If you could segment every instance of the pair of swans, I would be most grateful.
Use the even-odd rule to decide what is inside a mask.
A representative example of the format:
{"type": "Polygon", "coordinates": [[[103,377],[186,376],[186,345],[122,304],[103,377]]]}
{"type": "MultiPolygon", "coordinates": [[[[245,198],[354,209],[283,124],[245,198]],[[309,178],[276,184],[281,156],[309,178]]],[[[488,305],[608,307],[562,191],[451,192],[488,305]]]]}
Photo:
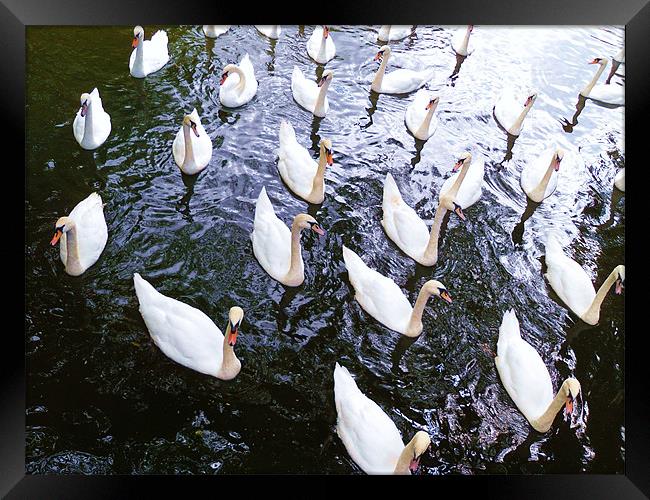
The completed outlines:
{"type": "Polygon", "coordinates": [[[417,470],[420,458],[427,450],[431,443],[429,435],[423,431],[418,431],[408,444],[404,445],[401,435],[394,422],[376,403],[363,394],[348,370],[337,363],[334,370],[334,394],[337,417],[336,431],[352,459],[366,474],[394,474],[409,475],[417,470]]]}
{"type": "Polygon", "coordinates": [[[325,64],[336,56],[336,47],[329,30],[328,26],[322,26],[320,27],[316,27],[307,42],[307,51],[310,57],[319,64],[325,64]]]}
{"type": "Polygon", "coordinates": [[[560,298],[581,320],[590,325],[596,325],[599,320],[601,306],[610,288],[615,285],[615,294],[621,294],[623,289],[625,277],[625,265],[619,265],[614,269],[596,292],[589,276],[577,262],[565,255],[560,244],[554,236],[549,234],[545,247],[545,258],[547,269],[545,276],[551,286],[560,298]]]}
{"type": "Polygon", "coordinates": [[[412,26],[400,25],[402,26],[394,25],[382,25],[378,33],[378,40],[384,42],[396,41],[401,40],[407,37],[411,34],[412,30],[412,26]]]}
{"type": "Polygon", "coordinates": [[[296,101],[300,106],[309,111],[316,117],[324,117],[329,110],[329,103],[327,97],[327,92],[332,81],[334,72],[330,70],[325,70],[322,74],[321,79],[317,82],[306,79],[301,70],[296,66],[294,66],[291,82],[291,88],[293,96],[296,101]]]}
{"type": "Polygon", "coordinates": [[[382,62],[371,84],[371,89],[377,93],[398,94],[409,93],[421,87],[428,81],[432,79],[434,75],[434,69],[426,69],[421,71],[417,71],[401,68],[386,74],[386,69],[389,58],[391,54],[391,48],[387,45],[383,45],[378,52],[373,60],[382,62]]]}
{"type": "Polygon", "coordinates": [[[209,317],[198,309],[160,293],[136,272],[133,278],[140,311],[152,339],[165,355],[174,361],[192,370],[224,380],[234,379],[241,371],[241,363],[234,353],[234,347],[243,318],[243,310],[237,306],[230,308],[225,337],[209,317]]]}
{"type": "Polygon", "coordinates": [[[102,200],[99,194],[93,193],[76,205],[69,215],[59,218],[55,225],[55,233],[50,243],[53,246],[60,242],[60,258],[65,267],[66,273],[72,276],[78,276],[82,274],[97,261],[104,249],[108,238],[107,224],[104,217],[102,200]]]}
{"type": "Polygon", "coordinates": [[[240,107],[250,101],[256,94],[258,87],[258,83],[255,77],[254,69],[248,54],[245,54],[238,65],[233,64],[229,64],[224,67],[220,81],[219,98],[222,105],[232,108],[240,107]]]}
{"type": "Polygon", "coordinates": [[[603,72],[609,61],[607,58],[594,58],[589,64],[598,64],[599,66],[591,81],[587,85],[580,93],[583,97],[608,104],[624,106],[624,94],[622,85],[612,84],[597,84],[598,80],[603,72]]]}
{"type": "Polygon", "coordinates": [[[537,98],[537,93],[533,92],[526,96],[525,100],[511,89],[507,89],[503,93],[495,105],[494,110],[494,114],[499,124],[512,136],[519,136],[523,127],[524,121],[531,109],[537,98]]]}
{"type": "Polygon", "coordinates": [[[140,26],[134,27],[134,36],[132,44],[133,50],[130,57],[129,66],[131,75],[137,78],[143,78],[152,73],[156,72],[166,65],[169,60],[168,46],[168,37],[164,30],[157,31],[150,40],[144,40],[144,29],[140,26]]]}
{"type": "Polygon", "coordinates": [[[293,126],[287,120],[281,120],[279,132],[278,169],[281,177],[293,193],[312,204],[319,204],[323,202],[325,190],[324,183],[324,176],[326,165],[332,166],[333,161],[332,145],[330,139],[322,139],[319,144],[320,152],[318,164],[313,160],[308,150],[298,143],[293,126]]]}
{"type": "Polygon", "coordinates": [[[424,89],[421,89],[416,92],[413,102],[407,108],[405,114],[405,121],[408,129],[417,139],[425,141],[429,139],[434,133],[438,125],[438,119],[434,115],[439,103],[439,96],[430,94],[424,89]]]}
{"type": "Polygon", "coordinates": [[[558,179],[558,172],[562,161],[564,157],[564,152],[561,148],[551,147],[546,150],[533,161],[528,163],[522,170],[520,180],[521,187],[531,201],[539,203],[552,194],[556,190],[558,179]]]}
{"type": "Polygon", "coordinates": [[[535,430],[543,433],[549,430],[558,412],[565,406],[567,417],[573,412],[573,403],[581,391],[580,383],[574,378],[567,378],[562,384],[556,395],[553,397],[553,386],[549,372],[539,353],[528,343],[522,339],[518,320],[513,309],[504,313],[500,328],[495,363],[500,378],[510,397],[535,430]]]}
{"type": "Polygon", "coordinates": [[[255,25],[256,29],[262,34],[267,37],[273,39],[279,39],[282,30],[280,25],[255,25]]]}
{"type": "Polygon", "coordinates": [[[468,46],[469,44],[470,36],[473,31],[474,26],[469,24],[465,30],[457,30],[455,34],[452,38],[452,47],[457,54],[464,57],[468,56],[474,50],[469,50],[468,46]]]}
{"type": "Polygon", "coordinates": [[[460,218],[465,220],[464,209],[476,203],[482,194],[482,186],[484,174],[484,161],[481,157],[472,165],[472,155],[466,152],[462,154],[454,166],[455,174],[445,181],[440,191],[439,204],[435,214],[433,223],[430,233],[425,223],[410,206],[405,203],[392,176],[389,172],[384,182],[383,201],[382,200],[383,217],[381,222],[389,238],[407,255],[423,266],[432,266],[436,264],[438,259],[438,244],[440,231],[444,217],[447,211],[454,211],[460,218]]]}
{"type": "Polygon", "coordinates": [[[207,166],[212,156],[213,149],[211,140],[201,123],[197,110],[193,109],[192,113],[184,116],[183,123],[176,135],[172,146],[173,156],[176,163],[182,172],[188,175],[193,175],[197,174],[207,166]]]}
{"type": "Polygon", "coordinates": [[[256,204],[253,231],[251,235],[254,255],[264,270],[273,278],[286,286],[300,286],[304,281],[304,265],[301,253],[300,236],[303,229],[310,229],[321,236],[325,234],[315,219],[307,214],[299,214],[295,216],[290,230],[276,215],[264,186],[258,197],[256,204]]]}
{"type": "Polygon", "coordinates": [[[111,130],[111,120],[109,114],[104,111],[98,89],[94,88],[90,94],[84,92],[80,98],[80,108],[77,113],[73,122],[73,129],[74,137],[83,149],[88,150],[94,150],[103,144],[106,140],[111,130]]]}

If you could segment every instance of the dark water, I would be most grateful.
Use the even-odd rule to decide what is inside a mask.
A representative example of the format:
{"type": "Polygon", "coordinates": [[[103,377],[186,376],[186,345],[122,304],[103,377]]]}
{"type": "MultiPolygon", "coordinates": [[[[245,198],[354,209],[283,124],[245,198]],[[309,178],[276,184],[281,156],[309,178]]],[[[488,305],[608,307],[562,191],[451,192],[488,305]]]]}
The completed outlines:
{"type": "MultiPolygon", "coordinates": [[[[599,286],[616,264],[624,263],[624,196],[612,189],[614,176],[623,163],[623,108],[609,109],[577,97],[594,72],[593,57],[616,55],[624,40],[622,27],[517,28],[476,27],[471,40],[475,50],[457,71],[448,28],[419,26],[411,38],[394,43],[389,68],[431,65],[438,69],[430,88],[442,91],[439,129],[427,143],[413,140],[402,120],[411,96],[376,95],[368,90],[376,65],[376,30],[358,27],[333,27],[338,56],[326,66],[336,71],[329,93],[331,111],[322,121],[296,106],[289,87],[294,63],[313,78],[324,70],[308,59],[304,45],[313,27],[284,27],[279,41],[269,41],[250,26],[235,27],[216,40],[206,39],[199,27],[168,27],[170,64],[142,81],[128,75],[133,27],[27,29],[28,58],[26,236],[27,472],[94,473],[359,473],[334,431],[333,367],[337,360],[349,368],[361,389],[390,415],[407,441],[420,428],[432,435],[431,451],[422,456],[421,474],[623,472],[625,455],[624,398],[624,296],[607,295],[598,327],[587,327],[568,312],[542,278],[544,232],[552,227],[560,231],[562,243],[599,286]],[[244,368],[234,381],[223,382],[174,364],[155,347],[140,316],[131,280],[137,270],[161,292],[201,309],[223,329],[229,307],[238,303],[246,312],[236,350],[244,368]],[[382,182],[390,170],[406,199],[427,222],[432,220],[439,191],[459,152],[467,149],[486,156],[486,177],[482,199],[466,211],[467,223],[450,217],[441,240],[439,264],[432,269],[419,267],[388,240],[380,226],[382,182]],[[525,338],[539,351],[550,370],[555,388],[570,374],[582,381],[579,415],[570,425],[559,417],[548,434],[535,433],[510,400],[499,379],[489,350],[495,350],[502,313],[514,306],[525,338]],[[342,243],[361,254],[368,264],[397,281],[413,302],[423,282],[434,277],[446,283],[454,304],[432,300],[424,313],[424,332],[413,344],[374,321],[355,302],[342,259],[342,243]],[[250,239],[256,197],[264,184],[283,221],[307,210],[328,230],[325,238],[302,237],[307,280],[299,289],[287,289],[270,278],[254,259],[250,239]],[[57,251],[49,246],[55,221],[94,190],[103,197],[110,239],[100,260],[81,277],[66,276],[57,251]],[[279,121],[288,116],[302,144],[310,144],[316,157],[319,137],[331,137],[336,162],[326,172],[326,198],[322,206],[309,206],[292,195],[279,178],[275,162],[279,121]],[[184,115],[196,106],[215,148],[210,166],[196,178],[183,178],[173,160],[171,143],[184,115]],[[522,165],[555,141],[567,151],[556,193],[537,207],[528,205],[518,183],[522,165]],[[106,143],[94,152],[82,151],[72,136],[72,122],[82,94],[97,86],[114,127],[106,143]],[[505,84],[536,87],[540,95],[512,149],[492,116],[492,106],[505,84]],[[217,98],[221,67],[238,60],[248,50],[260,84],[256,98],[242,109],[224,111],[217,98]]],[[[160,27],[145,26],[147,39],[160,27]]]]}

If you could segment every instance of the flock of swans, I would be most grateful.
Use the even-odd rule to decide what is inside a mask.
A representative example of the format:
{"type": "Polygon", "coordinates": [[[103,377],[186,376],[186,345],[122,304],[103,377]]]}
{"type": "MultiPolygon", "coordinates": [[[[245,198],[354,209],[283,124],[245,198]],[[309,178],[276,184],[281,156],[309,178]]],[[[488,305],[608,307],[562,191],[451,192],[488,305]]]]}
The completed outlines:
{"type": "MultiPolygon", "coordinates": [[[[224,335],[208,316],[194,307],[162,294],[136,272],[133,277],[140,312],[154,342],[166,356],[186,367],[227,381],[236,377],[242,368],[233,348],[245,313],[239,306],[230,309],[224,335]]],[[[334,371],[334,391],[338,434],[353,460],[367,473],[409,473],[417,469],[418,460],[431,444],[428,434],[420,430],[406,446],[392,419],[359,389],[349,371],[336,363],[334,371]]],[[[485,171],[483,158],[464,152],[455,157],[454,174],[443,184],[431,229],[403,199],[398,186],[389,172],[384,179],[381,222],[386,234],[405,255],[424,266],[434,266],[438,260],[440,229],[447,211],[465,219],[464,211],[480,199],[485,171]]],[[[497,344],[496,367],[507,393],[535,430],[546,432],[563,405],[569,414],[581,389],[578,380],[568,377],[555,394],[548,369],[538,352],[522,338],[515,311],[511,310],[504,313],[497,344]]],[[[439,280],[429,280],[423,285],[413,306],[393,279],[370,268],[357,253],[343,245],[343,258],[356,299],[366,313],[388,328],[412,338],[423,332],[422,314],[430,296],[452,303],[451,294],[439,280]]],[[[264,186],[257,199],[251,238],[254,255],[266,273],[287,287],[301,286],[305,278],[300,239],[302,230],[325,234],[318,221],[304,212],[295,216],[290,228],[277,216],[264,186]]],[[[598,323],[600,307],[613,284],[617,294],[621,293],[625,277],[624,265],[617,266],[596,293],[587,272],[566,253],[551,234],[546,244],[547,281],[569,309],[590,326],[598,323]]],[[[68,274],[78,277],[97,261],[109,236],[100,195],[94,192],[56,223],[52,246],[60,242],[60,257],[68,274]]],[[[290,121],[282,120],[279,128],[278,173],[288,188],[296,195],[311,204],[321,204],[325,199],[324,178],[326,167],[333,165],[333,146],[330,138],[321,138],[317,162],[300,142],[290,121]]],[[[421,88],[434,76],[430,69],[386,71],[392,49],[384,44],[374,58],[381,63],[370,87],[377,93],[416,94],[406,110],[404,121],[414,137],[424,142],[434,134],[439,122],[435,115],[440,98],[421,88]]],[[[214,149],[195,109],[184,117],[172,144],[173,159],[184,174],[195,175],[207,167],[214,149]]],[[[111,122],[97,89],[81,95],[81,105],[73,124],[74,136],[82,148],[90,150],[100,147],[111,133],[111,122]]],[[[532,201],[539,203],[554,193],[564,150],[550,146],[521,171],[521,187],[532,201]]],[[[161,30],[145,41],[143,27],[134,28],[133,49],[128,65],[132,76],[140,79],[163,68],[169,60],[167,33],[161,30]]],[[[243,106],[256,95],[258,84],[248,53],[238,63],[224,66],[218,95],[222,105],[231,108],[243,106]]],[[[327,93],[335,73],[326,69],[318,83],[306,78],[298,67],[294,67],[291,79],[291,90],[297,104],[320,118],[329,112],[327,93]]],[[[502,95],[495,104],[494,115],[500,126],[511,135],[519,136],[538,95],[534,92],[523,95],[502,95]]],[[[609,82],[623,60],[622,50],[613,60],[615,67],[604,85],[597,83],[609,60],[601,56],[591,62],[599,65],[597,72],[580,94],[597,101],[623,105],[622,87],[609,82]]],[[[308,54],[317,64],[325,64],[336,56],[336,46],[328,26],[317,27],[305,45],[308,54]]],[[[453,36],[452,47],[459,56],[471,54],[470,37],[474,27],[470,25],[453,36]]],[[[387,43],[410,36],[413,27],[381,26],[377,38],[387,43]]],[[[207,25],[202,28],[207,37],[216,37],[226,32],[230,26],[207,25]]],[[[281,36],[281,26],[256,26],[261,34],[276,39],[281,36]]],[[[614,185],[624,191],[624,179],[619,172],[614,185]]]]}

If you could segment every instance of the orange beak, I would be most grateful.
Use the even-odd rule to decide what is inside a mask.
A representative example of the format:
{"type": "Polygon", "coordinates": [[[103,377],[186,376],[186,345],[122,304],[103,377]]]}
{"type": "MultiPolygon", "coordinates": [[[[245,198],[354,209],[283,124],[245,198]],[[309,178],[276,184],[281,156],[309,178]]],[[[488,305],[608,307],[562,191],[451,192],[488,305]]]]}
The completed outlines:
{"type": "Polygon", "coordinates": [[[461,167],[463,163],[462,161],[458,161],[458,162],[454,164],[453,171],[453,172],[457,172],[461,167]]]}
{"type": "Polygon", "coordinates": [[[137,37],[134,37],[132,43],[132,47],[135,48],[138,46],[139,41],[137,37]]]}
{"type": "Polygon", "coordinates": [[[50,243],[53,246],[57,244],[59,240],[63,233],[61,230],[57,229],[50,243]]]}
{"type": "Polygon", "coordinates": [[[425,110],[430,110],[435,102],[435,100],[431,100],[426,107],[425,110]]]}
{"type": "Polygon", "coordinates": [[[589,61],[589,64],[598,64],[599,60],[598,62],[597,59],[593,59],[590,63],[589,61]]]}
{"type": "Polygon", "coordinates": [[[330,29],[326,26],[324,26],[323,29],[323,37],[326,38],[328,37],[330,29]]]}
{"type": "Polygon", "coordinates": [[[327,154],[327,163],[329,166],[333,165],[333,154],[330,152],[331,153],[327,154]]]}
{"type": "Polygon", "coordinates": [[[619,295],[622,293],[623,289],[623,283],[621,279],[619,277],[616,281],[615,286],[615,292],[618,296],[619,295]]]}
{"type": "Polygon", "coordinates": [[[573,402],[572,398],[567,398],[565,406],[565,411],[567,416],[570,416],[573,412],[573,402]]]}
{"type": "Polygon", "coordinates": [[[440,293],[440,297],[444,300],[449,303],[452,303],[452,299],[449,293],[446,290],[440,293]]]}
{"type": "Polygon", "coordinates": [[[378,52],[373,60],[376,61],[378,61],[382,59],[383,54],[380,52],[378,52]]]}
{"type": "Polygon", "coordinates": [[[238,331],[237,327],[232,328],[231,326],[231,329],[230,334],[228,339],[228,343],[230,346],[234,346],[236,342],[238,331]]]}
{"type": "Polygon", "coordinates": [[[228,76],[228,73],[224,73],[221,78],[220,81],[220,85],[223,85],[226,80],[228,76]]]}

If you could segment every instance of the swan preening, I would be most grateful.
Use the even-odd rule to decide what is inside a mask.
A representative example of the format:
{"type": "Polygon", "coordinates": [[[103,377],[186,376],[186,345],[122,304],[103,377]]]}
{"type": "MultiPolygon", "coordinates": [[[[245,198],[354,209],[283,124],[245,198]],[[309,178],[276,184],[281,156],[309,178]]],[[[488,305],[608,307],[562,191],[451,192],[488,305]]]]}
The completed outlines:
{"type": "Polygon", "coordinates": [[[421,455],[426,452],[431,443],[429,435],[423,431],[418,431],[408,444],[404,445],[401,435],[393,421],[377,404],[362,393],[348,370],[336,362],[334,372],[334,393],[337,416],[337,433],[353,461],[367,474],[402,474],[409,475],[417,470],[421,455]]]}
{"type": "Polygon", "coordinates": [[[378,40],[385,42],[401,40],[407,37],[411,34],[412,30],[411,26],[403,25],[400,26],[396,25],[382,25],[378,33],[378,40]]]}
{"type": "Polygon", "coordinates": [[[599,67],[591,81],[587,85],[580,93],[583,97],[608,104],[619,105],[624,105],[624,94],[622,85],[612,84],[597,84],[597,82],[603,72],[609,61],[607,58],[594,58],[589,64],[598,64],[599,67]]]}
{"type": "Polygon", "coordinates": [[[279,131],[278,168],[280,175],[291,191],[309,203],[318,204],[323,202],[325,190],[324,185],[324,176],[326,165],[332,166],[333,162],[332,145],[330,139],[322,139],[319,144],[320,152],[318,164],[313,160],[308,150],[298,143],[294,129],[288,121],[282,120],[279,131]]]}
{"type": "Polygon", "coordinates": [[[355,291],[355,298],[366,312],[378,321],[393,330],[409,337],[416,337],[420,335],[423,329],[422,316],[429,297],[434,296],[439,297],[447,302],[452,303],[451,296],[444,285],[436,280],[429,280],[422,287],[419,293],[414,306],[412,306],[397,284],[391,279],[368,267],[358,255],[343,245],[343,257],[350,281],[355,291]]]}
{"type": "Polygon", "coordinates": [[[512,90],[507,90],[502,93],[500,98],[495,105],[494,112],[496,118],[499,124],[510,134],[514,136],[518,136],[522,130],[525,119],[537,98],[537,93],[534,92],[527,94],[526,98],[516,96],[512,90]]]}
{"type": "Polygon", "coordinates": [[[519,323],[513,309],[505,313],[499,331],[499,336],[495,361],[498,373],[506,390],[513,401],[535,430],[542,433],[549,430],[557,414],[565,406],[567,416],[573,412],[573,403],[581,390],[580,383],[574,378],[567,378],[554,397],[551,378],[547,368],[541,357],[531,345],[521,338],[519,323]]]}
{"type": "Polygon", "coordinates": [[[522,189],[531,200],[538,203],[542,201],[553,193],[557,186],[560,165],[564,157],[564,152],[561,148],[555,147],[551,147],[546,150],[533,161],[528,163],[522,170],[520,181],[522,189]]]}
{"type": "Polygon", "coordinates": [[[183,173],[190,175],[196,174],[203,170],[208,164],[212,156],[212,142],[201,123],[197,110],[193,109],[192,113],[184,117],[182,125],[177,133],[173,142],[172,149],[175,162],[183,173]]]}
{"type": "Polygon", "coordinates": [[[615,176],[614,185],[615,183],[616,188],[624,192],[625,190],[625,168],[623,168],[619,170],[615,176]]]}
{"type": "Polygon", "coordinates": [[[422,140],[427,140],[433,135],[438,125],[438,120],[434,114],[439,103],[439,96],[430,94],[424,89],[421,89],[416,92],[413,102],[407,108],[405,114],[405,120],[407,127],[416,138],[422,140]]]}
{"type": "Polygon", "coordinates": [[[601,305],[611,287],[615,284],[615,294],[621,294],[623,289],[625,277],[625,265],[619,265],[614,269],[596,292],[590,278],[578,263],[564,254],[562,247],[553,235],[549,233],[545,248],[545,257],[547,268],[545,276],[553,289],[564,303],[581,319],[589,325],[596,325],[599,321],[601,305]]]}
{"type": "Polygon", "coordinates": [[[80,101],[80,108],[77,113],[73,122],[73,131],[75,138],[82,148],[88,150],[92,150],[97,148],[105,142],[111,130],[111,120],[109,115],[104,110],[98,89],[94,88],[90,94],[86,93],[81,94],[80,101]]]}
{"type": "Polygon", "coordinates": [[[221,35],[225,33],[230,27],[230,25],[203,25],[203,31],[205,35],[210,38],[216,38],[221,35]]]}
{"type": "Polygon", "coordinates": [[[474,26],[469,24],[466,29],[461,29],[456,32],[452,39],[452,47],[457,54],[461,56],[466,56],[473,51],[472,50],[468,50],[468,46],[471,34],[473,30],[474,26]]]}
{"type": "Polygon", "coordinates": [[[321,64],[324,64],[335,57],[336,52],[336,48],[328,27],[326,25],[321,27],[316,27],[313,32],[307,43],[307,52],[312,59],[321,64]]]}
{"type": "Polygon", "coordinates": [[[371,84],[371,89],[378,93],[399,94],[412,92],[422,86],[434,77],[434,69],[428,69],[417,71],[406,69],[398,69],[394,70],[389,73],[385,72],[388,61],[391,54],[391,50],[388,45],[383,45],[377,53],[374,60],[382,62],[371,84]]]}
{"type": "Polygon", "coordinates": [[[50,243],[54,247],[60,240],[60,257],[65,267],[66,273],[72,276],[79,276],[97,261],[104,249],[108,238],[107,224],[104,217],[102,200],[98,193],[93,193],[76,205],[69,215],[59,218],[55,225],[55,233],[50,243]]]}
{"type": "Polygon", "coordinates": [[[160,293],[136,272],[133,277],[140,312],[152,339],[165,355],[174,361],[190,369],[224,380],[234,379],[241,370],[241,363],[234,353],[234,348],[243,317],[243,310],[236,306],[230,308],[225,338],[220,330],[208,316],[198,309],[160,293]]]}
{"type": "Polygon", "coordinates": [[[316,219],[307,214],[299,214],[295,216],[290,230],[276,215],[272,205],[263,186],[256,203],[253,232],[251,234],[254,254],[262,267],[272,278],[287,286],[298,286],[304,282],[304,266],[301,253],[300,236],[303,229],[310,229],[321,236],[325,234],[316,219]]]}
{"type": "Polygon", "coordinates": [[[294,66],[291,82],[291,89],[294,98],[299,105],[313,114],[318,117],[324,117],[329,110],[329,103],[327,97],[327,92],[333,78],[333,70],[325,70],[322,74],[321,78],[318,83],[314,81],[306,79],[301,70],[296,66],[294,66]]]}
{"type": "Polygon", "coordinates": [[[255,77],[254,70],[248,54],[245,54],[238,65],[232,64],[225,65],[220,82],[219,97],[221,103],[226,107],[235,108],[243,105],[250,101],[255,95],[258,87],[258,83],[255,77]]]}
{"type": "Polygon", "coordinates": [[[281,32],[281,25],[255,25],[256,29],[261,33],[267,37],[273,39],[279,39],[281,32]]]}
{"type": "Polygon", "coordinates": [[[164,30],[157,31],[150,40],[144,40],[144,29],[140,26],[134,27],[134,36],[132,45],[134,49],[131,54],[129,64],[130,71],[131,75],[138,78],[142,78],[161,69],[169,60],[168,47],[168,37],[164,30]]]}

